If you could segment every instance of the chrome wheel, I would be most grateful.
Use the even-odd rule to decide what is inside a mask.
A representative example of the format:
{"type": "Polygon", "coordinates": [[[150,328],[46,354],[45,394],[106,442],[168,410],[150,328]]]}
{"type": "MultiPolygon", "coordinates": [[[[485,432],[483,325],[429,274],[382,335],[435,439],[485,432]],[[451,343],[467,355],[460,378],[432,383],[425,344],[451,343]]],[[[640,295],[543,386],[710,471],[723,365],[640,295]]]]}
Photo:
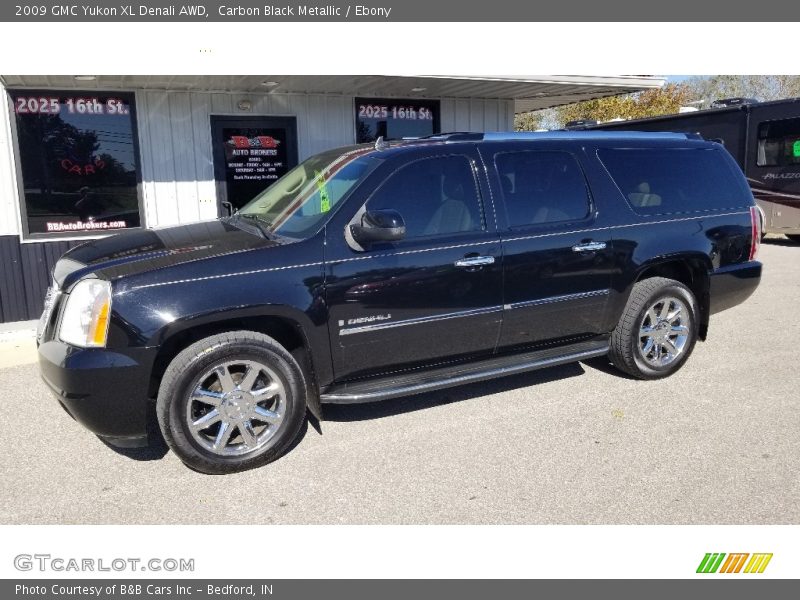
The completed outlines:
{"type": "Polygon", "coordinates": [[[689,340],[691,329],[691,315],[683,301],[675,297],[667,297],[660,299],[645,312],[639,331],[639,351],[642,359],[652,366],[663,367],[671,364],[682,354],[689,340]]]}
{"type": "Polygon", "coordinates": [[[208,451],[221,456],[239,456],[255,452],[268,445],[282,425],[286,407],[286,396],[283,383],[272,369],[262,363],[250,360],[235,360],[219,364],[205,372],[196,382],[186,402],[186,418],[192,438],[208,451]]]}

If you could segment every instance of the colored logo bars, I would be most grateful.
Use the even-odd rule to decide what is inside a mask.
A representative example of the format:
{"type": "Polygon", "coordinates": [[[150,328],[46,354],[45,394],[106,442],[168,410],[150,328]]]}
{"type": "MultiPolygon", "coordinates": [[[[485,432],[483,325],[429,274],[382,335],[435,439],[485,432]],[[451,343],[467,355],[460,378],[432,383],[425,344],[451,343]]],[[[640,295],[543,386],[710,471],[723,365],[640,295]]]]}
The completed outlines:
{"type": "Polygon", "coordinates": [[[773,555],[772,553],[733,553],[729,554],[721,553],[706,553],[696,570],[697,573],[763,573],[771,559],[773,555]]]}

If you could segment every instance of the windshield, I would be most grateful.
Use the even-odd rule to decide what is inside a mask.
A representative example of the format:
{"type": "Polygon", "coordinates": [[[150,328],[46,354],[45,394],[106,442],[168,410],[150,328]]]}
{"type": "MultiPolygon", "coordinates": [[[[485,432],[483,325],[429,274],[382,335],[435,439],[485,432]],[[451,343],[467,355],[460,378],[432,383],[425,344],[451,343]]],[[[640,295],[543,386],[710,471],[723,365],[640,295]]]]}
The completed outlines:
{"type": "Polygon", "coordinates": [[[288,237],[303,238],[314,233],[328,214],[357,183],[378,163],[379,159],[366,155],[372,151],[373,146],[357,148],[349,152],[331,151],[313,156],[296,167],[254,198],[238,211],[237,215],[256,219],[274,233],[288,237]]]}

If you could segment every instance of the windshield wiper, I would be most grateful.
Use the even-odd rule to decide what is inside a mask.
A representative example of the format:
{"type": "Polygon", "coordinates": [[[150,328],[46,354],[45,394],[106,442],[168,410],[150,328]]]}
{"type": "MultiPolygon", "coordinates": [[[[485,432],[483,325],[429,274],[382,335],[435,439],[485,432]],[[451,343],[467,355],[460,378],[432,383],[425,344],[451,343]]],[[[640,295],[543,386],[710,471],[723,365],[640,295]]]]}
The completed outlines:
{"type": "Polygon", "coordinates": [[[256,215],[237,212],[227,218],[229,221],[235,223],[239,219],[245,220],[253,224],[258,231],[266,238],[270,237],[271,232],[269,228],[271,224],[265,219],[256,215]]]}

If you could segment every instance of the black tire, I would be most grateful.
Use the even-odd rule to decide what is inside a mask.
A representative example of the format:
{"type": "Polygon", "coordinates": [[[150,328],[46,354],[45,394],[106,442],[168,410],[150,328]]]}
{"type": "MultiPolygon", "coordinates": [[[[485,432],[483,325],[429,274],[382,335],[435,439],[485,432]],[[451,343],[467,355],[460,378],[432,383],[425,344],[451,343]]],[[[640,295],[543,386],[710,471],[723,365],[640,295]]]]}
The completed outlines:
{"type": "Polygon", "coordinates": [[[800,243],[800,234],[785,234],[788,239],[796,243],[800,243]]]}
{"type": "Polygon", "coordinates": [[[609,355],[612,363],[620,370],[636,378],[649,380],[666,377],[677,371],[686,361],[692,352],[698,336],[698,309],[697,302],[692,292],[684,285],[676,280],[660,277],[652,277],[638,282],[634,285],[621,318],[612,334],[609,355]],[[666,298],[679,299],[688,311],[686,328],[687,336],[681,350],[672,361],[664,365],[654,365],[646,359],[640,346],[641,340],[648,338],[640,337],[640,331],[647,318],[647,311],[666,298]]]}
{"type": "MultiPolygon", "coordinates": [[[[194,343],[176,356],[167,368],[160,385],[156,406],[159,426],[167,444],[184,463],[191,468],[207,474],[227,474],[255,468],[276,460],[290,448],[300,433],[306,416],[305,379],[302,369],[288,351],[271,337],[254,331],[234,331],[211,336],[194,343]],[[276,385],[280,384],[282,389],[271,402],[280,403],[282,419],[264,445],[251,451],[244,445],[238,445],[242,455],[222,455],[206,447],[198,437],[208,435],[210,444],[211,434],[192,434],[189,419],[198,402],[191,399],[191,392],[208,380],[202,376],[217,366],[234,363],[241,360],[267,367],[258,377],[277,379],[276,385]]],[[[244,432],[234,425],[229,427],[238,438],[231,434],[231,440],[239,439],[244,443],[244,432]]],[[[223,402],[218,408],[210,407],[209,411],[223,412],[223,402]]],[[[262,433],[272,426],[265,423],[259,425],[262,433]]],[[[218,384],[221,396],[222,378],[218,384]]],[[[226,441],[222,446],[224,450],[230,442],[226,441]]],[[[235,379],[236,374],[226,369],[235,379]]],[[[223,426],[220,420],[217,430],[223,426]]]]}

